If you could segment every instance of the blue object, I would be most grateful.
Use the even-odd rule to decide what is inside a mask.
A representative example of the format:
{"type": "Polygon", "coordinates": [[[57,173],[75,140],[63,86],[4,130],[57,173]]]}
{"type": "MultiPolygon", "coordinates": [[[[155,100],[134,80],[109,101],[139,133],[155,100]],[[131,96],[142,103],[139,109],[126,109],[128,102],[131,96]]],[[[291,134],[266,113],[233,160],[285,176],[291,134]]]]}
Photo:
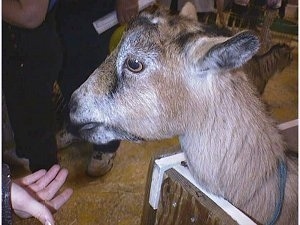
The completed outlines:
{"type": "Polygon", "coordinates": [[[48,12],[52,10],[57,1],[58,0],[49,0],[48,11],[48,12]]]}
{"type": "Polygon", "coordinates": [[[286,183],[287,174],[287,170],[286,163],[280,160],[278,168],[279,176],[279,199],[277,203],[276,204],[275,211],[272,218],[265,224],[267,225],[271,225],[275,224],[278,219],[281,212],[282,207],[283,203],[285,187],[286,183]]]}

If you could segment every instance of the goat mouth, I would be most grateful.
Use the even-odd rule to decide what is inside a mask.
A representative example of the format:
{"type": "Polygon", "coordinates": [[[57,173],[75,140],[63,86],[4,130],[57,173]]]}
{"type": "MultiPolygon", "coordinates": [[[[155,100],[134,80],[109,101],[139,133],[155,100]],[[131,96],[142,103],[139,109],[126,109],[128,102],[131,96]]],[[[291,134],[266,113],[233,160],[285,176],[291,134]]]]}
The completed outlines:
{"type": "Polygon", "coordinates": [[[79,124],[78,130],[79,134],[85,139],[89,140],[91,138],[88,138],[94,134],[98,134],[99,132],[104,133],[108,133],[113,134],[114,138],[120,140],[126,140],[136,142],[144,141],[144,139],[138,136],[128,132],[125,130],[121,128],[109,125],[99,122],[91,122],[80,125],[79,124]]]}

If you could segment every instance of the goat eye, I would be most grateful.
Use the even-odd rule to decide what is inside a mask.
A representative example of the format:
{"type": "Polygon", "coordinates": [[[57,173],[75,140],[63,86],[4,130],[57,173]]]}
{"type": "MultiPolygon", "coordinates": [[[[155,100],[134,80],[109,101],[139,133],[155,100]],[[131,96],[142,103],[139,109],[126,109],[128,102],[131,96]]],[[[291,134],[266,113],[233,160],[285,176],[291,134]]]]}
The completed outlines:
{"type": "Polygon", "coordinates": [[[139,60],[135,59],[130,59],[130,58],[126,60],[126,64],[128,69],[132,72],[136,72],[135,73],[142,71],[144,67],[142,63],[139,60]]]}

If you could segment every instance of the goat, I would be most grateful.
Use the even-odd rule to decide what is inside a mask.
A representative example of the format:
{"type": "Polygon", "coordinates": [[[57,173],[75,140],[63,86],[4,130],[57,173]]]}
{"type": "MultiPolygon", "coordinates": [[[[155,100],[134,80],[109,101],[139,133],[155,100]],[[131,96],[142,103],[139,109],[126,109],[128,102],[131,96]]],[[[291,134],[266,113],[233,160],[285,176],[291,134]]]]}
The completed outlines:
{"type": "Polygon", "coordinates": [[[259,39],[249,31],[239,33],[232,37],[224,37],[211,35],[206,32],[202,25],[197,22],[195,9],[188,2],[178,15],[171,15],[160,9],[150,13],[144,12],[131,22],[116,50],[109,56],[73,94],[70,103],[70,120],[77,127],[81,136],[92,143],[105,143],[115,139],[135,141],[155,140],[178,136],[182,150],[185,154],[190,171],[199,184],[208,191],[226,199],[257,222],[264,224],[272,224],[271,219],[282,225],[297,225],[298,186],[297,160],[288,157],[285,153],[285,144],[277,128],[274,120],[269,117],[253,86],[249,83],[244,72],[237,69],[247,62],[259,50],[259,39]],[[280,212],[279,219],[276,212],[280,212]]]}
{"type": "Polygon", "coordinates": [[[246,73],[249,80],[257,88],[259,93],[262,95],[269,79],[276,75],[277,73],[282,72],[282,70],[291,64],[292,60],[292,52],[293,48],[285,44],[277,44],[272,46],[270,50],[264,54],[260,55],[256,55],[251,58],[247,63],[242,66],[243,71],[246,73]]]}

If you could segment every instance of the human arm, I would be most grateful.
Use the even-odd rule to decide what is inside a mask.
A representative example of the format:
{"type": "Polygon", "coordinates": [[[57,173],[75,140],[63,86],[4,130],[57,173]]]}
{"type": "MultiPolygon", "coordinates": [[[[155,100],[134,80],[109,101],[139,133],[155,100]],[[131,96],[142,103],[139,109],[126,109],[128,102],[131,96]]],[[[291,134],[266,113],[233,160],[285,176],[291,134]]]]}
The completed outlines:
{"type": "Polygon", "coordinates": [[[120,24],[124,24],[128,22],[134,17],[138,14],[139,9],[138,0],[117,0],[116,3],[116,9],[118,21],[120,24]]]}
{"type": "Polygon", "coordinates": [[[2,3],[2,17],[4,21],[12,25],[25,28],[32,29],[37,27],[42,24],[46,16],[49,2],[49,0],[3,0],[2,3]]]}

